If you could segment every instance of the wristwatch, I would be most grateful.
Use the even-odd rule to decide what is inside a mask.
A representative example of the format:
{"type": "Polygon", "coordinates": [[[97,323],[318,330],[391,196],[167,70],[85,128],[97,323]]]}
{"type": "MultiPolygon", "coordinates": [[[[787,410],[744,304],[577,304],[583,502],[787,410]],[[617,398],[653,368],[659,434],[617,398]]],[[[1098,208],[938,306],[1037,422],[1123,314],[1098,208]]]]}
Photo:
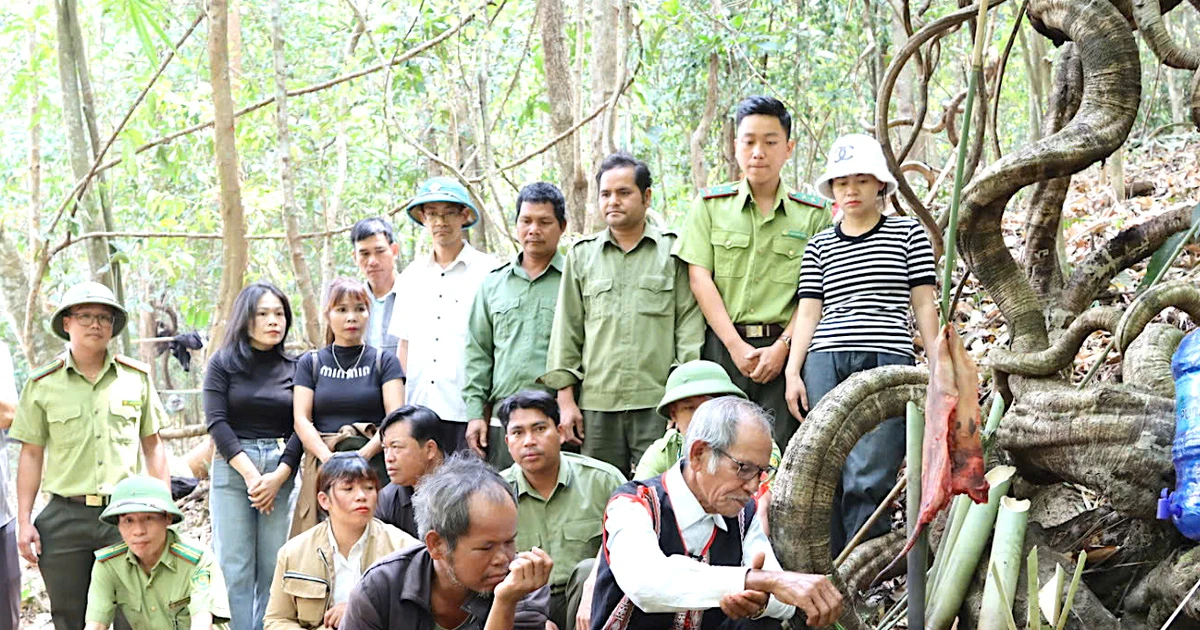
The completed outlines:
{"type": "Polygon", "coordinates": [[[786,348],[791,349],[792,338],[786,334],[782,334],[777,338],[784,343],[786,348]]]}

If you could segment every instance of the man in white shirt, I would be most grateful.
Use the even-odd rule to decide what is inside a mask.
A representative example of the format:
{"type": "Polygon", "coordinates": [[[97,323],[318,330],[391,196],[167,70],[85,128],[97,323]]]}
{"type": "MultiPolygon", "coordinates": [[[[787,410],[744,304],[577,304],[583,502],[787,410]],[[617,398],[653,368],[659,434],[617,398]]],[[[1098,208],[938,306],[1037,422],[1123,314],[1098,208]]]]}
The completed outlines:
{"type": "Polygon", "coordinates": [[[779,627],[778,620],[790,619],[799,607],[811,626],[827,626],[838,619],[842,611],[842,596],[826,577],[783,571],[759,520],[753,495],[762,477],[770,471],[772,435],[770,419],[758,404],[728,395],[704,403],[698,408],[688,429],[683,460],[658,477],[621,486],[609,501],[604,524],[605,552],[600,555],[591,613],[591,630],[667,630],[680,627],[711,630],[730,619],[752,620],[754,628],[779,627]]]}
{"type": "Polygon", "coordinates": [[[395,288],[398,275],[395,268],[395,261],[398,251],[391,223],[382,217],[370,217],[358,221],[353,227],[350,234],[354,260],[367,282],[372,301],[370,318],[364,340],[366,344],[388,353],[398,353],[398,341],[396,337],[388,333],[396,298],[395,288]]]}
{"type": "Polygon", "coordinates": [[[403,296],[401,303],[394,308],[388,333],[398,338],[398,355],[407,378],[407,404],[422,405],[431,409],[446,423],[447,447],[452,452],[467,448],[465,437],[468,420],[462,389],[466,385],[465,350],[469,314],[477,290],[487,274],[499,265],[497,257],[476,250],[463,239],[463,230],[478,222],[479,213],[465,187],[452,177],[435,177],[424,182],[406,208],[409,218],[422,226],[431,237],[433,248],[431,255],[414,259],[399,276],[397,294],[403,296]]]}

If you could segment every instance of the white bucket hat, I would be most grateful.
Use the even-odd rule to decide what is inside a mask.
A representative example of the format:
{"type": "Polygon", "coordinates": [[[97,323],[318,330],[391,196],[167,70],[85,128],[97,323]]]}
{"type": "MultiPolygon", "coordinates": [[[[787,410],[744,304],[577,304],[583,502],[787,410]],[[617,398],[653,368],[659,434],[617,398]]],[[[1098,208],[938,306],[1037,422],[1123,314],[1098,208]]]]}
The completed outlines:
{"type": "Polygon", "coordinates": [[[816,182],[818,193],[833,201],[832,181],[836,178],[859,174],[870,174],[885,185],[884,194],[889,195],[895,192],[898,186],[897,181],[889,170],[880,145],[873,137],[862,134],[848,134],[837,139],[829,151],[826,170],[816,182]]]}

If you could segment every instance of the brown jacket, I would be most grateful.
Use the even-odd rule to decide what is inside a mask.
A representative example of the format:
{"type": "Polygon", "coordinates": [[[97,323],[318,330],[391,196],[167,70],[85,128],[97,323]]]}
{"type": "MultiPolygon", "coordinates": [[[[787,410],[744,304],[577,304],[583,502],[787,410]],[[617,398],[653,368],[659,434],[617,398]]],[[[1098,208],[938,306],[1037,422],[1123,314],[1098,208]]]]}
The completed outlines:
{"type": "MultiPolygon", "coordinates": [[[[316,479],[320,464],[319,460],[306,450],[300,465],[300,488],[292,518],[289,539],[309,530],[319,522],[319,506],[317,500],[316,479]]],[[[337,433],[321,434],[322,440],[330,450],[336,452],[338,446],[342,441],[352,438],[364,438],[369,440],[376,434],[377,426],[372,423],[353,423],[342,427],[337,433]]]]}
{"type": "MultiPolygon", "coordinates": [[[[279,551],[269,600],[264,620],[264,630],[289,630],[323,628],[324,614],[332,605],[334,586],[333,550],[330,541],[330,522],[325,521],[287,542],[279,551]]],[[[394,552],[418,544],[417,540],[406,533],[373,518],[368,526],[361,568],[364,572],[376,561],[394,552]]]]}

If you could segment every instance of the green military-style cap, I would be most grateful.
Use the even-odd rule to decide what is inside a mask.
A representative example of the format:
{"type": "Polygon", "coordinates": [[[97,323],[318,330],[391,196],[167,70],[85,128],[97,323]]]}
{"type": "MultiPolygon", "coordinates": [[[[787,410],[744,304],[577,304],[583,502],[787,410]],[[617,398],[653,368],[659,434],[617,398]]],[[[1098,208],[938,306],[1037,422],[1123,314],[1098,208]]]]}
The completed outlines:
{"type": "Polygon", "coordinates": [[[173,525],[183,520],[183,514],[174,502],[169,489],[160,479],[146,476],[130,476],[121,481],[114,489],[109,506],[103,511],[100,517],[101,522],[116,526],[120,515],[135,513],[164,513],[170,516],[173,525]]]}
{"type": "Polygon", "coordinates": [[[713,361],[695,360],[680,365],[672,371],[668,377],[664,396],[657,407],[657,411],[661,416],[669,418],[667,410],[669,404],[692,396],[705,395],[715,396],[732,395],[746,399],[746,394],[735,385],[722,367],[713,361]]]}
{"type": "Polygon", "coordinates": [[[423,225],[422,221],[417,217],[417,213],[425,203],[434,202],[443,202],[454,203],[464,206],[469,212],[469,217],[463,227],[470,227],[478,221],[479,212],[471,200],[469,192],[459,181],[451,177],[440,176],[428,179],[420,185],[416,194],[408,203],[405,208],[410,219],[419,225],[423,225]]]}
{"type": "Polygon", "coordinates": [[[70,340],[63,326],[63,319],[73,307],[85,304],[97,304],[107,306],[113,309],[113,329],[112,333],[114,337],[120,334],[124,328],[127,320],[127,312],[117,301],[111,289],[103,284],[89,281],[77,284],[68,289],[64,295],[61,304],[52,316],[51,326],[54,333],[63,340],[70,340]]]}

